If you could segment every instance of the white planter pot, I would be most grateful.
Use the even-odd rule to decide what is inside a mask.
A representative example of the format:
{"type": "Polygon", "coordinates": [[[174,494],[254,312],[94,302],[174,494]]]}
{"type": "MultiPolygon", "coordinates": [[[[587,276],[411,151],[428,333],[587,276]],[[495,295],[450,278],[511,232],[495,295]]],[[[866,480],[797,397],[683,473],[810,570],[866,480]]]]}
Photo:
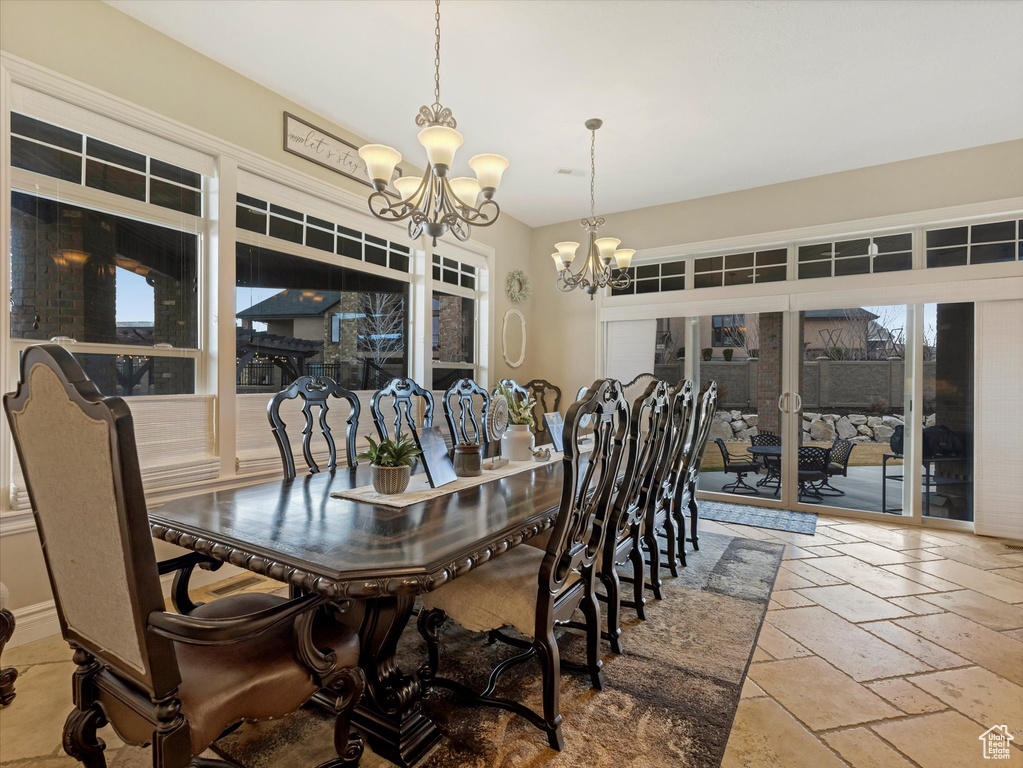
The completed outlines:
{"type": "Polygon", "coordinates": [[[511,461],[527,461],[532,459],[533,436],[528,425],[510,425],[502,438],[502,455],[511,461]]]}

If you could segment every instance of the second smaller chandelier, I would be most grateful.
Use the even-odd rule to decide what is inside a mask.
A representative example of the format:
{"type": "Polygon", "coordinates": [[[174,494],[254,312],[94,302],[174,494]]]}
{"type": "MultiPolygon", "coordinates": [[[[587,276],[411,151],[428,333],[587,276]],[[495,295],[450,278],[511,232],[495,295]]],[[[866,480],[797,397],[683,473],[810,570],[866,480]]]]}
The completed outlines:
{"type": "Polygon", "coordinates": [[[633,282],[628,272],[635,249],[618,249],[621,240],[611,237],[597,237],[599,229],[605,222],[604,218],[595,216],[594,188],[595,176],[595,133],[602,125],[602,119],[591,119],[586,121],[585,126],[591,133],[591,175],[590,194],[591,210],[590,217],[581,220],[580,224],[588,234],[588,248],[582,268],[576,273],[572,272],[571,266],[575,259],[580,243],[572,241],[555,243],[556,252],[552,255],[558,274],[556,286],[562,293],[581,287],[592,299],[598,290],[607,286],[618,291],[628,287],[633,282]],[[611,265],[612,259],[617,267],[617,275],[611,265]]]}
{"type": "Polygon", "coordinates": [[[494,198],[503,173],[509,164],[507,158],[494,154],[481,154],[470,158],[469,165],[476,177],[448,178],[455,152],[464,142],[451,111],[440,104],[440,0],[435,1],[435,75],[434,104],[420,107],[415,124],[424,126],[417,136],[427,155],[426,171],[423,177],[402,176],[392,182],[401,196],[396,202],[390,201],[385,191],[402,156],[397,150],[385,145],[373,144],[363,146],[359,151],[374,190],[368,201],[370,210],[377,218],[393,221],[408,219],[408,236],[414,240],[424,233],[436,241],[449,230],[458,240],[465,241],[470,237],[472,226],[491,226],[500,215],[500,208],[494,198]]]}

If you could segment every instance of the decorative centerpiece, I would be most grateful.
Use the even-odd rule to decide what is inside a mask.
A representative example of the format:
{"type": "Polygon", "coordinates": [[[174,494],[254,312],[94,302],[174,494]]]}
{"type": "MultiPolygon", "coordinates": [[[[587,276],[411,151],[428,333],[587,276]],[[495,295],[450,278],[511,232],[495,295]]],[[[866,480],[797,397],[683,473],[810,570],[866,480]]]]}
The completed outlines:
{"type": "Polygon", "coordinates": [[[367,434],[369,448],[358,455],[357,459],[366,459],[370,461],[372,469],[372,483],[375,490],[382,495],[390,495],[403,492],[407,489],[416,457],[420,455],[421,451],[410,437],[399,432],[393,441],[385,437],[378,444],[367,434]]]}
{"type": "Polygon", "coordinates": [[[482,475],[482,448],[480,444],[474,443],[459,443],[454,446],[453,462],[456,475],[460,477],[474,477],[482,475]]]}
{"type": "Polygon", "coordinates": [[[534,425],[533,413],[535,404],[534,398],[530,395],[524,400],[517,399],[514,394],[503,385],[498,385],[498,393],[507,404],[509,425],[502,438],[502,454],[512,461],[528,461],[532,459],[533,437],[531,429],[534,425]]]}

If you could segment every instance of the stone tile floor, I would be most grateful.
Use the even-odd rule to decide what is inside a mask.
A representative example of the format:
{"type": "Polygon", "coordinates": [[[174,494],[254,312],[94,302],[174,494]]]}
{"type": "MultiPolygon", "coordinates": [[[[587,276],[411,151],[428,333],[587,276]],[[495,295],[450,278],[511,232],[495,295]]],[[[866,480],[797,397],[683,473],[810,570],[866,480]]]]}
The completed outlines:
{"type": "MultiPolygon", "coordinates": [[[[998,764],[1023,766],[1023,615],[1023,552],[1009,550],[1003,541],[964,533],[824,516],[814,536],[705,521],[702,530],[780,542],[788,546],[743,692],[723,763],[724,768],[831,768],[936,768],[990,765],[983,757],[980,736],[990,727],[1004,724],[1016,737],[1011,758],[998,764]]],[[[0,765],[63,768],[75,765],[60,749],[60,731],[70,707],[71,654],[60,638],[50,638],[5,651],[3,665],[18,667],[17,700],[0,713],[0,765]]],[[[109,728],[104,729],[108,760],[113,763],[122,745],[109,728]]],[[[272,590],[281,585],[267,581],[253,589],[272,590]]],[[[196,596],[208,600],[210,586],[196,596]]]]}

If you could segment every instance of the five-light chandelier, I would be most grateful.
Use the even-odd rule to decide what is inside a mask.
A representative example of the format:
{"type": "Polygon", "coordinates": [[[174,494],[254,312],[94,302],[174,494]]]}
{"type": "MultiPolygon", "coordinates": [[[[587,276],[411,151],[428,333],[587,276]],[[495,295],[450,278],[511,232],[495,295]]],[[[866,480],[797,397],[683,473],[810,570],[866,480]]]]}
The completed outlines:
{"type": "Polygon", "coordinates": [[[558,274],[556,285],[564,293],[581,287],[592,299],[598,290],[605,287],[620,290],[628,287],[632,281],[628,271],[635,249],[618,249],[621,240],[611,237],[597,237],[599,228],[606,222],[603,218],[595,216],[594,190],[595,174],[595,133],[603,125],[600,119],[586,120],[585,126],[591,133],[591,173],[590,196],[591,208],[590,217],[581,219],[580,224],[588,233],[588,251],[582,267],[576,274],[570,269],[580,243],[572,241],[555,243],[556,252],[552,255],[558,274]],[[616,275],[611,265],[612,258],[618,270],[616,275]]]}
{"type": "Polygon", "coordinates": [[[388,146],[376,144],[365,145],[359,150],[374,190],[368,201],[370,211],[378,218],[391,221],[408,220],[409,238],[416,239],[425,232],[434,242],[449,230],[458,240],[465,241],[469,238],[472,226],[491,226],[500,215],[500,207],[493,198],[509,161],[498,154],[480,154],[470,158],[469,165],[476,177],[449,177],[455,153],[463,142],[450,109],[440,104],[440,0],[435,1],[435,102],[430,106],[422,106],[415,119],[417,125],[424,126],[417,137],[426,151],[428,161],[424,177],[402,176],[393,181],[401,197],[393,202],[385,191],[402,156],[398,151],[388,146]]]}

